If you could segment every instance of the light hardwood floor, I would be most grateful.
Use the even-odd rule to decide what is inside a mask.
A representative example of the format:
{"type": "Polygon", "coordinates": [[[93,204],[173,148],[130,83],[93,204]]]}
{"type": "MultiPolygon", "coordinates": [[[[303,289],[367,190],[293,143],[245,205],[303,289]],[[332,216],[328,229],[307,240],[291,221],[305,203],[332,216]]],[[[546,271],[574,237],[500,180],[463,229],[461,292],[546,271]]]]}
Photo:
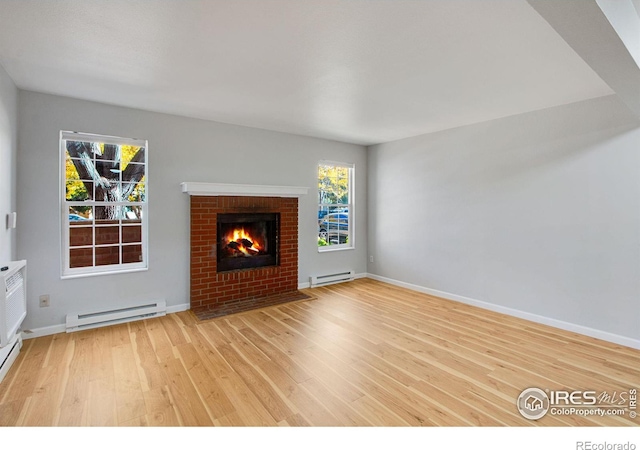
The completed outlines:
{"type": "Polygon", "coordinates": [[[201,322],[189,312],[105,328],[26,340],[21,354],[0,387],[0,426],[17,426],[441,426],[638,426],[640,419],[621,417],[546,416],[538,421],[525,420],[516,409],[516,398],[525,387],[620,392],[640,387],[640,351],[425,295],[371,280],[366,279],[305,291],[316,298],[201,322]]]}

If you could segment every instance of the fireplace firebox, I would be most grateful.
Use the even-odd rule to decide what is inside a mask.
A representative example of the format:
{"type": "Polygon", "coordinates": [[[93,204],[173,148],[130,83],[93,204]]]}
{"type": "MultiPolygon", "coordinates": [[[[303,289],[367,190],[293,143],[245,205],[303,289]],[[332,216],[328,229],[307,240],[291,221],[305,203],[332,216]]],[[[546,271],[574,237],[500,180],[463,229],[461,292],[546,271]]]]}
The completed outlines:
{"type": "Polygon", "coordinates": [[[223,272],[261,267],[275,266],[279,264],[279,254],[278,250],[279,244],[278,234],[280,218],[278,213],[257,213],[253,214],[235,213],[217,215],[217,273],[223,272]]]}

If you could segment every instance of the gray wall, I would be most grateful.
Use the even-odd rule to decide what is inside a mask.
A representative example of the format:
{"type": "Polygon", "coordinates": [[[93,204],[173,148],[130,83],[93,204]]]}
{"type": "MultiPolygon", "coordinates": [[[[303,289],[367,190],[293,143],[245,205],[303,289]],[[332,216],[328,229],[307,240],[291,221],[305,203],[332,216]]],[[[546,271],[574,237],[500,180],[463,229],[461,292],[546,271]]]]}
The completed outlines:
{"type": "MultiPolygon", "coordinates": [[[[180,192],[180,181],[309,186],[310,192],[300,203],[300,284],[313,274],[352,269],[561,321],[636,339],[640,338],[640,131],[639,124],[615,96],[607,97],[375,146],[367,151],[360,146],[105,105],[49,95],[19,91],[18,206],[9,206],[16,189],[1,190],[1,212],[18,209],[17,255],[10,255],[11,235],[0,228],[3,255],[29,260],[29,312],[25,328],[59,328],[67,312],[85,311],[163,297],[171,307],[188,303],[188,197],[180,192]],[[150,268],[147,272],[60,280],[60,254],[58,133],[61,129],[148,139],[150,171],[150,268]],[[315,171],[319,159],[355,162],[357,172],[356,211],[357,239],[355,250],[318,254],[315,239],[316,216],[315,171]],[[38,308],[37,297],[50,293],[52,307],[38,308]],[[376,258],[367,267],[367,253],[376,258]]],[[[15,156],[16,90],[4,72],[0,72],[2,100],[0,119],[1,183],[15,183],[13,164],[3,165],[15,156]]]]}
{"type": "Polygon", "coordinates": [[[363,274],[366,270],[366,149],[361,146],[124,108],[20,90],[19,102],[18,206],[21,214],[18,238],[18,256],[28,260],[28,315],[24,327],[34,329],[63,324],[65,314],[126,305],[134,301],[165,298],[169,306],[188,304],[189,274],[189,197],[181,192],[180,183],[186,181],[251,184],[306,186],[311,189],[300,201],[299,283],[306,283],[310,275],[350,269],[363,274]],[[59,130],[66,130],[149,139],[149,270],[145,272],[60,280],[59,130]],[[317,253],[317,180],[317,163],[321,158],[355,163],[357,172],[356,221],[358,237],[355,250],[324,253],[317,253]],[[38,308],[38,295],[51,294],[51,307],[38,308]]]}
{"type": "Polygon", "coordinates": [[[16,211],[16,166],[17,144],[17,108],[18,90],[2,66],[0,66],[0,264],[16,258],[16,230],[6,228],[6,217],[8,213],[16,211]]]}
{"type": "Polygon", "coordinates": [[[368,264],[368,272],[386,278],[629,338],[640,339],[640,124],[614,95],[602,98],[370,147],[368,163],[369,229],[369,251],[375,262],[368,264]]]}

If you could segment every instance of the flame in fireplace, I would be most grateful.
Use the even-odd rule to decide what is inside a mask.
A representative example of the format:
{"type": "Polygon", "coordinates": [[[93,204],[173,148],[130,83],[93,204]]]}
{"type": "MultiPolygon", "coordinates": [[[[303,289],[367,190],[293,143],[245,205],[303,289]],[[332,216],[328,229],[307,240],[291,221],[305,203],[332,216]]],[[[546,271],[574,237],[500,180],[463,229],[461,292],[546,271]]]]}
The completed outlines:
{"type": "Polygon", "coordinates": [[[238,227],[228,232],[224,238],[225,249],[238,254],[242,254],[245,256],[254,256],[259,254],[264,251],[264,244],[259,237],[253,236],[243,227],[238,227]]]}

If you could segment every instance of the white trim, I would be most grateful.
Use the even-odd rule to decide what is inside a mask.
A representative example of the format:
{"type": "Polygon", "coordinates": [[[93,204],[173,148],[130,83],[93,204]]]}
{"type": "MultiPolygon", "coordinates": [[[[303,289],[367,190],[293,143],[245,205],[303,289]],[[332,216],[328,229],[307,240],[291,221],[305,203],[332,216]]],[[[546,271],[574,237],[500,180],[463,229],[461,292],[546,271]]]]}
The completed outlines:
{"type": "Polygon", "coordinates": [[[139,263],[132,263],[128,266],[122,265],[115,265],[95,266],[98,267],[105,267],[106,269],[101,271],[91,270],[94,267],[86,268],[78,268],[81,269],[87,269],[86,272],[79,270],[69,274],[63,274],[59,277],[63,280],[98,276],[130,273],[148,271],[148,267],[144,266],[136,267],[130,267],[131,265],[139,263]]]}
{"type": "Polygon", "coordinates": [[[23,339],[25,340],[51,335],[62,333],[66,333],[66,324],[59,324],[50,326],[33,329],[28,329],[22,330],[21,334],[23,339]]]}
{"type": "Polygon", "coordinates": [[[294,186],[251,185],[196,182],[181,182],[182,192],[192,195],[203,196],[242,196],[287,197],[299,197],[308,193],[308,187],[294,186]]]}
{"type": "Polygon", "coordinates": [[[640,340],[635,339],[588,327],[519,310],[483,301],[441,291],[368,273],[367,277],[372,279],[419,292],[481,308],[491,311],[500,313],[568,331],[636,349],[640,349],[640,340]]]}
{"type": "Polygon", "coordinates": [[[65,131],[64,130],[60,132],[61,140],[66,140],[84,142],[101,143],[117,145],[128,145],[146,148],[148,140],[133,138],[126,138],[120,137],[79,132],[65,131]]]}
{"type": "Polygon", "coordinates": [[[324,160],[320,160],[317,165],[332,166],[347,168],[352,169],[350,168],[355,168],[355,163],[351,163],[342,161],[324,160]]]}
{"type": "MultiPolygon", "coordinates": [[[[640,349],[640,340],[635,339],[550,318],[465,297],[416,285],[368,273],[360,273],[355,275],[355,279],[369,278],[415,291],[466,304],[520,318],[545,325],[584,335],[636,349],[640,349]]],[[[24,340],[66,332],[65,323],[51,326],[21,331],[24,340]]],[[[191,306],[187,303],[167,307],[167,313],[175,313],[189,310],[191,306]]],[[[298,290],[310,289],[310,282],[298,283],[298,290]]]]}
{"type": "Polygon", "coordinates": [[[180,312],[187,311],[191,308],[189,303],[182,303],[184,304],[180,304],[171,306],[167,306],[167,313],[175,313],[180,312]]]}
{"type": "Polygon", "coordinates": [[[354,250],[355,250],[355,246],[349,246],[349,244],[334,244],[332,245],[322,246],[318,246],[318,253],[323,253],[335,251],[354,250]]]}

